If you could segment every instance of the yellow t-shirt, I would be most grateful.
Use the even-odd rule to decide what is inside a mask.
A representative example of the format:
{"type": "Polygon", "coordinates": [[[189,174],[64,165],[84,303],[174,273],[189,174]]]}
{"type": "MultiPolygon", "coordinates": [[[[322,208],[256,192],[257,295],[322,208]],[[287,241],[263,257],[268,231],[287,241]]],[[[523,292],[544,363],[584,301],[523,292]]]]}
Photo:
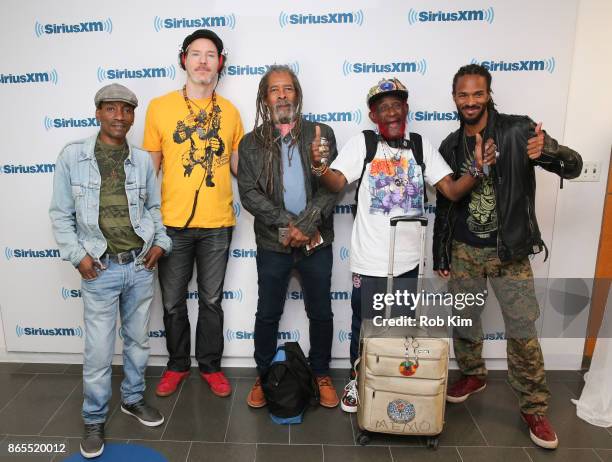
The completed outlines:
{"type": "Polygon", "coordinates": [[[213,111],[211,98],[199,99],[191,99],[191,106],[198,122],[190,113],[180,89],[154,99],[149,104],[146,117],[143,146],[146,151],[162,151],[162,170],[161,211],[164,225],[174,227],[184,227],[192,212],[195,193],[199,189],[199,194],[195,214],[189,225],[190,228],[215,228],[235,225],[230,165],[230,154],[237,149],[244,132],[239,112],[230,101],[217,94],[216,99],[218,111],[213,111]]]}

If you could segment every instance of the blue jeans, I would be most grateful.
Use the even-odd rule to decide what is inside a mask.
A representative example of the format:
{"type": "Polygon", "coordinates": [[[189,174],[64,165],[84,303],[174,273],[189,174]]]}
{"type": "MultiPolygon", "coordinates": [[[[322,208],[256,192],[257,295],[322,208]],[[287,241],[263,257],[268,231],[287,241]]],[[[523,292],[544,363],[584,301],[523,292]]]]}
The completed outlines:
{"type": "MultiPolygon", "coordinates": [[[[386,284],[387,278],[361,275],[353,273],[353,286],[351,300],[352,314],[350,348],[350,361],[352,369],[359,356],[360,330],[363,318],[371,319],[374,313],[372,306],[372,297],[374,293],[386,293],[386,284]]],[[[395,284],[393,289],[405,289],[410,292],[415,293],[417,289],[417,281],[419,266],[394,278],[395,284]]]]}
{"type": "Polygon", "coordinates": [[[111,396],[111,364],[114,352],[117,315],[119,313],[121,320],[120,334],[123,340],[124,378],[121,385],[121,398],[124,403],[132,404],[141,400],[145,389],[144,374],[149,355],[148,331],[150,308],[154,293],[154,273],[141,266],[137,268],[133,262],[123,265],[111,261],[103,257],[102,262],[107,268],[98,272],[98,277],[92,280],[82,280],[81,289],[84,308],[85,342],[83,373],[83,387],[84,399],[82,411],[83,418],[86,424],[105,422],[108,411],[108,402],[111,396]]]}
{"type": "Polygon", "coordinates": [[[191,331],[186,300],[189,282],[192,277],[195,260],[197,272],[198,302],[198,316],[195,335],[195,355],[201,372],[210,373],[220,371],[221,360],[224,346],[223,328],[224,316],[222,308],[223,288],[233,228],[189,228],[185,229],[168,227],[166,232],[172,241],[173,251],[159,260],[159,275],[164,311],[163,319],[166,332],[166,344],[169,355],[167,366],[168,370],[180,372],[189,370],[191,363],[191,331]]]}
{"type": "Polygon", "coordinates": [[[288,285],[292,270],[296,269],[300,277],[304,295],[304,301],[309,323],[309,333],[310,343],[309,362],[314,373],[319,376],[328,374],[333,336],[333,316],[330,296],[333,255],[330,245],[306,257],[299,249],[290,254],[281,253],[258,248],[256,260],[258,275],[258,302],[256,315],[254,339],[255,350],[254,357],[260,374],[268,367],[274,356],[277,346],[279,322],[283,313],[288,285]]]}

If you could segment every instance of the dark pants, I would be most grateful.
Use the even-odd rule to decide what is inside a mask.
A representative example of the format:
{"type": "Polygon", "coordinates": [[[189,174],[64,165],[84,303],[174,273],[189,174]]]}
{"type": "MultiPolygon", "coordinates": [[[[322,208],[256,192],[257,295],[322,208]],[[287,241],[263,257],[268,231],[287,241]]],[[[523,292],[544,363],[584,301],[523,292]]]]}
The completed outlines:
{"type": "Polygon", "coordinates": [[[195,354],[201,371],[209,373],[219,371],[223,348],[223,313],[221,305],[224,280],[233,228],[168,228],[167,232],[173,243],[172,252],[159,260],[159,275],[164,311],[164,324],[166,332],[166,343],[169,356],[167,367],[172,371],[187,371],[190,367],[191,332],[186,301],[188,286],[193,274],[194,260],[197,270],[198,302],[198,318],[195,338],[196,342],[195,354]]]}
{"type": "Polygon", "coordinates": [[[309,356],[310,365],[315,375],[328,375],[333,335],[333,316],[330,296],[333,255],[330,245],[309,256],[304,256],[300,249],[288,254],[257,248],[258,294],[258,301],[255,325],[255,350],[254,357],[260,374],[268,367],[274,357],[277,346],[279,322],[283,313],[288,285],[292,270],[296,269],[300,277],[309,324],[310,351],[309,356]]]}
{"type": "MultiPolygon", "coordinates": [[[[353,286],[351,300],[352,313],[350,351],[350,360],[352,369],[359,356],[359,344],[362,319],[371,319],[374,314],[372,303],[374,293],[386,293],[387,277],[377,277],[361,275],[353,273],[353,286]]],[[[406,289],[413,293],[416,292],[419,266],[394,278],[394,289],[406,289]],[[413,279],[408,282],[407,279],[413,279]],[[396,281],[399,279],[403,281],[396,281]]],[[[375,314],[379,315],[382,313],[378,312],[375,314]]]]}

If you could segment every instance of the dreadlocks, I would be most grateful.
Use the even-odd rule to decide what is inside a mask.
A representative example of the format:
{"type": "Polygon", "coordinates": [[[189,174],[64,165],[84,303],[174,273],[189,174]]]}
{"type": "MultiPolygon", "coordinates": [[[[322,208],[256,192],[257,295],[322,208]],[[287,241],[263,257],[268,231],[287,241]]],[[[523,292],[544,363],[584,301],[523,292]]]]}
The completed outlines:
{"type": "Polygon", "coordinates": [[[296,93],[295,108],[295,125],[291,131],[291,144],[294,145],[301,136],[302,106],[302,90],[296,75],[290,67],[286,65],[275,65],[271,66],[263,76],[260,82],[256,102],[256,114],[253,133],[257,142],[264,148],[264,152],[267,157],[264,162],[264,168],[262,172],[265,176],[266,180],[266,188],[268,193],[273,193],[273,180],[272,161],[274,157],[280,155],[280,148],[277,142],[279,138],[274,136],[274,122],[271,116],[271,112],[266,103],[266,99],[268,92],[269,81],[271,73],[286,73],[290,75],[296,93]]]}

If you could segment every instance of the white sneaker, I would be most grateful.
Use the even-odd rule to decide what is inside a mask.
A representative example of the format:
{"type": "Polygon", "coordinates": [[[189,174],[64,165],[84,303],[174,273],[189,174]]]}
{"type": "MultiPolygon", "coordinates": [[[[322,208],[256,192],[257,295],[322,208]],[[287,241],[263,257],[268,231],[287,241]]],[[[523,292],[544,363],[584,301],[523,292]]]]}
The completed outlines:
{"type": "Polygon", "coordinates": [[[348,413],[356,413],[357,411],[359,398],[358,397],[357,383],[355,379],[353,379],[344,387],[344,391],[341,400],[341,406],[342,410],[348,413]]]}

